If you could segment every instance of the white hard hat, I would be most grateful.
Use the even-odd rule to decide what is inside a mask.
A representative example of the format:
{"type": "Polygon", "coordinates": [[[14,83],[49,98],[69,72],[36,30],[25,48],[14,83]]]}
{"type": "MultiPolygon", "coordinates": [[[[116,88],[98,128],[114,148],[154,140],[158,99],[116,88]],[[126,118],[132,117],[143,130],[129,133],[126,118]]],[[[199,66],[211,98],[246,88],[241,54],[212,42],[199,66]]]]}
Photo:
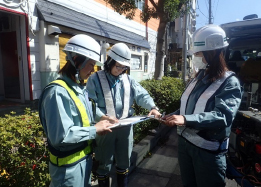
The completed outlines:
{"type": "Polygon", "coordinates": [[[113,45],[110,50],[109,50],[107,54],[114,60],[122,65],[130,67],[131,52],[127,45],[123,43],[118,43],[114,45],[113,45]]]}
{"type": "Polygon", "coordinates": [[[68,56],[72,55],[72,53],[76,53],[87,57],[91,59],[96,61],[96,65],[100,66],[104,65],[100,62],[100,48],[101,48],[98,42],[91,37],[87,35],[83,34],[79,34],[74,36],[70,39],[69,39],[65,46],[63,50],[67,55],[68,56]]]}
{"type": "Polygon", "coordinates": [[[217,25],[210,24],[202,27],[195,31],[195,32],[192,37],[192,48],[190,49],[190,53],[194,53],[202,51],[207,51],[211,50],[220,49],[228,46],[228,42],[227,41],[225,32],[222,28],[217,25]]]}

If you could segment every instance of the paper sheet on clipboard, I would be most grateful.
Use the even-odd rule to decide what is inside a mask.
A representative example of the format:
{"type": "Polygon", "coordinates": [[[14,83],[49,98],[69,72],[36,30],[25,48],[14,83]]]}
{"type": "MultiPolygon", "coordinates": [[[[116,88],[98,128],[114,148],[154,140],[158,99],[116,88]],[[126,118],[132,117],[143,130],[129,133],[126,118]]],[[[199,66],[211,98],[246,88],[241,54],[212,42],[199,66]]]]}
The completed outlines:
{"type": "Polygon", "coordinates": [[[146,117],[148,116],[134,116],[132,117],[127,118],[123,119],[121,119],[120,118],[119,123],[112,125],[114,126],[108,127],[111,129],[121,127],[135,124],[141,122],[151,119],[151,118],[146,117]]]}
{"type": "Polygon", "coordinates": [[[160,122],[165,121],[160,118],[155,118],[155,116],[153,115],[150,116],[135,116],[123,119],[121,119],[120,118],[119,123],[112,125],[114,126],[109,127],[110,129],[126,126],[130,125],[134,125],[134,124],[142,122],[150,119],[154,119],[160,121],[160,122]]]}

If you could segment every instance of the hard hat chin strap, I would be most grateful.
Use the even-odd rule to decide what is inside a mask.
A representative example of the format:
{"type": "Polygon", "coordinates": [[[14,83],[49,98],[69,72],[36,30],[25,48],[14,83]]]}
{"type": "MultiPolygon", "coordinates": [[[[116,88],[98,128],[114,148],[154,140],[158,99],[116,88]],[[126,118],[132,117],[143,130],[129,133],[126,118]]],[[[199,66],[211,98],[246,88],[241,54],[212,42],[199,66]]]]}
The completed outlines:
{"type": "Polygon", "coordinates": [[[76,68],[76,75],[75,73],[76,82],[79,84],[81,80],[84,80],[80,77],[80,73],[79,73],[81,69],[83,69],[84,68],[86,64],[89,59],[89,58],[86,57],[85,61],[84,61],[79,69],[76,68]]]}
{"type": "Polygon", "coordinates": [[[110,58],[110,59],[107,63],[108,67],[112,61],[112,58],[110,58]]]}
{"type": "Polygon", "coordinates": [[[74,61],[73,61],[71,53],[66,52],[67,56],[66,54],[66,61],[70,61],[71,64],[76,68],[74,61]]]}
{"type": "Polygon", "coordinates": [[[75,78],[77,83],[79,84],[82,79],[81,79],[80,75],[79,71],[80,73],[80,70],[84,68],[87,62],[90,58],[86,57],[84,61],[81,65],[80,68],[78,68],[75,66],[75,62],[74,62],[70,53],[67,53],[66,59],[67,61],[69,60],[71,64],[75,67],[76,71],[75,78]]]}

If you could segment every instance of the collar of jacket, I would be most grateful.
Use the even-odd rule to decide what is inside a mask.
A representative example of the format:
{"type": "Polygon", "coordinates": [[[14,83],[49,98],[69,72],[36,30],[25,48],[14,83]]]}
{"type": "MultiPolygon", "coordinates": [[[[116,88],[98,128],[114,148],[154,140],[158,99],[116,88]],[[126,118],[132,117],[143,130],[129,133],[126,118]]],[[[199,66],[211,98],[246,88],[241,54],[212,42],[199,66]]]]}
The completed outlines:
{"type": "Polygon", "coordinates": [[[83,95],[83,86],[81,86],[68,77],[64,75],[60,77],[62,78],[62,79],[66,81],[67,85],[68,83],[72,89],[78,93],[83,95]]]}
{"type": "Polygon", "coordinates": [[[208,80],[209,75],[207,74],[206,76],[205,73],[206,69],[202,69],[202,71],[201,69],[196,79],[200,81],[202,81],[203,84],[207,84],[211,81],[208,80]]]}

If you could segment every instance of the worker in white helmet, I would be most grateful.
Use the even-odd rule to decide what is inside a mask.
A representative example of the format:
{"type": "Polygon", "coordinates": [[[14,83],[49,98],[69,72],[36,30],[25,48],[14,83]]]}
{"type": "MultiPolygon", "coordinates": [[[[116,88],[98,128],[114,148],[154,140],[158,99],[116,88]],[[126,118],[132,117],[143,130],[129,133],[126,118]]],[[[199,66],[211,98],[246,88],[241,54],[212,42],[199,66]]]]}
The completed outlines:
{"type": "MultiPolygon", "coordinates": [[[[148,93],[141,85],[128,75],[125,73],[130,66],[131,53],[127,45],[123,43],[118,43],[113,45],[108,52],[108,57],[104,65],[104,70],[98,72],[89,77],[87,84],[87,90],[89,91],[89,95],[97,104],[97,110],[95,118],[96,121],[104,120],[108,120],[112,123],[117,123],[118,119],[125,118],[132,116],[134,112],[132,106],[134,101],[139,105],[149,110],[150,111],[148,115],[154,115],[160,118],[160,114],[152,98],[148,93]]],[[[98,178],[99,187],[109,187],[109,174],[115,157],[116,164],[117,180],[118,187],[126,187],[127,185],[128,169],[130,165],[130,158],[133,146],[133,126],[126,126],[128,127],[117,128],[113,129],[113,132],[104,136],[97,136],[96,138],[95,159],[99,162],[99,166],[97,170],[98,178]]]]}
{"type": "Polygon", "coordinates": [[[173,126],[177,125],[177,131],[179,136],[178,141],[178,156],[183,186],[190,187],[225,187],[226,167],[226,158],[225,154],[228,148],[229,138],[231,130],[231,126],[241,102],[242,93],[242,89],[239,81],[233,72],[229,71],[224,60],[224,50],[228,45],[225,33],[223,29],[216,25],[206,25],[196,31],[193,35],[193,46],[191,50],[195,56],[192,60],[194,67],[197,72],[194,79],[188,84],[181,98],[181,105],[179,110],[173,113],[163,117],[166,125],[173,126]]]}
{"type": "Polygon", "coordinates": [[[49,170],[51,178],[50,187],[56,187],[60,186],[67,187],[85,187],[90,186],[91,182],[92,154],[92,141],[96,136],[98,134],[105,134],[112,131],[108,127],[112,125],[108,120],[101,121],[94,125],[95,107],[89,99],[88,94],[84,88],[83,84],[84,82],[94,70],[95,64],[102,65],[99,61],[100,57],[100,45],[92,38],[86,35],[81,34],[73,37],[68,41],[63,51],[66,53],[67,62],[63,68],[59,71],[61,77],[47,85],[43,91],[39,101],[39,111],[40,119],[44,129],[47,138],[50,155],[49,170]]]}

